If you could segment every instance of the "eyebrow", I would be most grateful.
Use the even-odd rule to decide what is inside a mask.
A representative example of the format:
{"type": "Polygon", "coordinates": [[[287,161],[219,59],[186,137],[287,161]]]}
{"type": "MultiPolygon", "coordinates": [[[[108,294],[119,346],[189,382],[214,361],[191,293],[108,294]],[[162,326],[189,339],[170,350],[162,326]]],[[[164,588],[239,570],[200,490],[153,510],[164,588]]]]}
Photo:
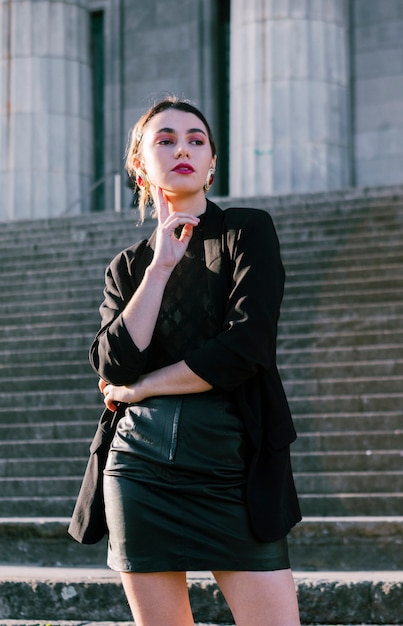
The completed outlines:
{"type": "MultiPolygon", "coordinates": [[[[165,127],[158,130],[157,133],[162,133],[164,132],[170,134],[175,134],[175,130],[173,128],[165,127]]],[[[188,135],[189,134],[199,132],[205,135],[206,137],[206,132],[199,128],[191,128],[186,131],[188,135]]]]}

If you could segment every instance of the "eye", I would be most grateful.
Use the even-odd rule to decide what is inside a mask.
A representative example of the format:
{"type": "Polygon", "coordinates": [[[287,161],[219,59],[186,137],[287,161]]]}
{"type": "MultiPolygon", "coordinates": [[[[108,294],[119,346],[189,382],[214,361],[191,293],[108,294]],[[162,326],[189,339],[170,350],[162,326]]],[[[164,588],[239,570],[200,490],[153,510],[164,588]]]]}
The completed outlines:
{"type": "Polygon", "coordinates": [[[167,139],[167,138],[165,139],[161,139],[157,141],[157,145],[169,145],[173,143],[173,140],[171,139],[167,139]]]}
{"type": "Polygon", "coordinates": [[[189,139],[189,143],[193,145],[204,145],[205,141],[204,137],[200,136],[194,136],[189,139]]]}

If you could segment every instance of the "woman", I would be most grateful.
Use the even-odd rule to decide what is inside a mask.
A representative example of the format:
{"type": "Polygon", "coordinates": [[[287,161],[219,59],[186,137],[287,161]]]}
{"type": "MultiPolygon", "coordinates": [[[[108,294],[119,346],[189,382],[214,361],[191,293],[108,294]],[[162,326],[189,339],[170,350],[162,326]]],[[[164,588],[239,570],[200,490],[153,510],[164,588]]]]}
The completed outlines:
{"type": "Polygon", "coordinates": [[[188,626],[194,623],[187,593],[186,570],[211,570],[228,603],[238,626],[297,626],[299,622],[296,594],[288,560],[286,534],[301,519],[289,461],[289,445],[296,437],[276,365],[276,331],[285,278],[277,238],[268,213],[252,209],[221,210],[204,196],[213,182],[217,150],[208,124],[203,115],[189,103],[169,98],[152,107],[134,127],[126,165],[140,190],[140,210],[152,199],[159,223],[151,238],[130,247],[113,260],[106,273],[105,299],[101,307],[102,326],[91,348],[91,363],[100,376],[99,386],[109,411],[124,406],[104,471],[105,510],[109,534],[108,565],[120,573],[136,626],[188,626]]]}

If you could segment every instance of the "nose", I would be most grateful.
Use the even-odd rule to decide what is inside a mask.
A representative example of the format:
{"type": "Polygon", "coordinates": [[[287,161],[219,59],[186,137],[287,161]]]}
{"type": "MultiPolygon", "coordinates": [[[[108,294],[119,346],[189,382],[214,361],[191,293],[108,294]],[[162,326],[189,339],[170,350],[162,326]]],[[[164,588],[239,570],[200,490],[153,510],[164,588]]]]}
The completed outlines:
{"type": "Polygon", "coordinates": [[[178,146],[175,154],[176,158],[186,157],[189,158],[190,154],[189,150],[188,148],[184,148],[180,146],[178,146]]]}

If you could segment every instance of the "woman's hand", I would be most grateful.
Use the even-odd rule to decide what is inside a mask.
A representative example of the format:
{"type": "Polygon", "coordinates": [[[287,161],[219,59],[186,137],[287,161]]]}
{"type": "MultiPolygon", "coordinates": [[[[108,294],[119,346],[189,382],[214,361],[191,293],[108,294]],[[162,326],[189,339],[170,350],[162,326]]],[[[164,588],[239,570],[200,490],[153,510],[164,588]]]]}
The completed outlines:
{"type": "Polygon", "coordinates": [[[101,392],[104,396],[104,402],[106,407],[113,412],[117,410],[117,403],[121,402],[126,404],[138,402],[144,399],[145,396],[141,394],[139,382],[126,386],[116,386],[108,383],[101,378],[98,383],[98,386],[101,392]]]}
{"type": "Polygon", "coordinates": [[[191,214],[180,212],[175,212],[169,213],[168,205],[161,188],[157,187],[154,195],[156,208],[158,215],[158,222],[155,251],[153,261],[151,265],[158,267],[170,274],[173,269],[184,255],[193,233],[193,227],[199,225],[199,218],[191,214]],[[178,226],[183,226],[179,239],[174,232],[178,226]]]}

